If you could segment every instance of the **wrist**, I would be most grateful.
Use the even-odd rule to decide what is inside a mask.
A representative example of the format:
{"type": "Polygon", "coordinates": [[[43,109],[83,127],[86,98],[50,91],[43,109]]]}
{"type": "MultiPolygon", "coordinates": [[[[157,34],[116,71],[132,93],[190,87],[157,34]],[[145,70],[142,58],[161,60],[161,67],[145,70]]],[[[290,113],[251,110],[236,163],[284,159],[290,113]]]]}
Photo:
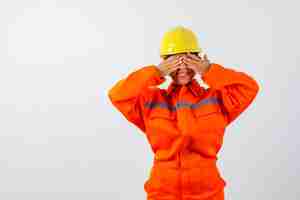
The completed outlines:
{"type": "Polygon", "coordinates": [[[164,77],[165,76],[163,72],[158,65],[157,67],[156,65],[157,73],[160,77],[164,77]]]}
{"type": "Polygon", "coordinates": [[[209,71],[210,67],[211,67],[211,63],[210,63],[204,67],[201,74],[203,75],[204,74],[209,71]]]}

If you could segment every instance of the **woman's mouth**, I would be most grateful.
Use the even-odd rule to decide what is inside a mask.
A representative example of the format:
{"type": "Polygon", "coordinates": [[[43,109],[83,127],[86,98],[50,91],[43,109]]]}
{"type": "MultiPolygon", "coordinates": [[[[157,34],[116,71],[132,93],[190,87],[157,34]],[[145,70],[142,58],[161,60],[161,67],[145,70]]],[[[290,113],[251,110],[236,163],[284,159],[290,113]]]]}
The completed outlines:
{"type": "Polygon", "coordinates": [[[181,73],[179,72],[177,75],[177,77],[181,78],[182,77],[187,77],[188,75],[189,74],[185,72],[181,73]]]}

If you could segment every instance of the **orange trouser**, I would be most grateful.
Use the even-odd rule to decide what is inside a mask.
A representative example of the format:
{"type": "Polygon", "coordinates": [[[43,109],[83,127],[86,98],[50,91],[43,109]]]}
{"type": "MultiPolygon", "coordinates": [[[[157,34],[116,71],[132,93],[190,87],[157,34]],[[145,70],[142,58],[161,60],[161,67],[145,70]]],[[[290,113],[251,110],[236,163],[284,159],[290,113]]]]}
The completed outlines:
{"type": "Polygon", "coordinates": [[[224,180],[221,177],[217,168],[216,161],[215,159],[204,159],[194,153],[189,153],[187,152],[176,159],[169,161],[160,161],[154,160],[149,179],[145,182],[144,187],[147,194],[147,199],[155,200],[166,199],[171,200],[175,199],[186,200],[224,200],[224,188],[226,184],[224,180]]]}
{"type": "MultiPolygon", "coordinates": [[[[224,190],[221,190],[212,197],[209,198],[209,200],[224,200],[224,190]]],[[[172,200],[177,200],[181,199],[175,196],[169,196],[168,198],[152,197],[154,198],[150,197],[147,197],[147,200],[163,200],[167,199],[172,200]]],[[[195,198],[190,198],[191,200],[195,200],[195,198]]]]}

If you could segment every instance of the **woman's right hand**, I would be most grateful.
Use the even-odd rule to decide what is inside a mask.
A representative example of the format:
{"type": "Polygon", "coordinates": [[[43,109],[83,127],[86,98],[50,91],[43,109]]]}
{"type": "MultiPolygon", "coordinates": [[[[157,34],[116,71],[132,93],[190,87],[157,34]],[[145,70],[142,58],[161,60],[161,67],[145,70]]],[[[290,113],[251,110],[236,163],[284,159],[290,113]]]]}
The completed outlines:
{"type": "Polygon", "coordinates": [[[166,76],[170,74],[180,68],[180,66],[184,65],[184,62],[182,60],[180,55],[173,55],[164,60],[157,66],[161,73],[161,76],[166,76]]]}

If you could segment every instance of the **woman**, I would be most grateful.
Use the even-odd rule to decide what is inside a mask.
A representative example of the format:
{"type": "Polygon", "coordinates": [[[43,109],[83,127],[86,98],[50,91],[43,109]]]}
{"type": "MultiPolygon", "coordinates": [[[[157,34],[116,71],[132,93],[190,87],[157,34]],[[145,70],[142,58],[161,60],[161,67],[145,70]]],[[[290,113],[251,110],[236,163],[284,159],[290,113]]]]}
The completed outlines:
{"type": "Polygon", "coordinates": [[[160,55],[163,59],[159,66],[151,65],[145,66],[137,70],[115,84],[109,91],[109,97],[112,103],[130,122],[134,124],[145,134],[154,154],[153,164],[150,175],[144,185],[148,200],[170,199],[195,200],[223,200],[226,182],[221,176],[216,164],[217,154],[222,146],[225,128],[239,116],[250,104],[257,94],[259,87],[256,81],[245,73],[226,68],[219,64],[209,62],[206,55],[202,57],[198,54],[201,52],[195,34],[187,28],[179,26],[172,29],[165,34],[161,43],[160,55]],[[172,82],[166,90],[155,87],[164,82],[167,75],[172,76],[172,82]],[[199,85],[195,78],[198,73],[210,88],[206,89],[199,85]]]}

